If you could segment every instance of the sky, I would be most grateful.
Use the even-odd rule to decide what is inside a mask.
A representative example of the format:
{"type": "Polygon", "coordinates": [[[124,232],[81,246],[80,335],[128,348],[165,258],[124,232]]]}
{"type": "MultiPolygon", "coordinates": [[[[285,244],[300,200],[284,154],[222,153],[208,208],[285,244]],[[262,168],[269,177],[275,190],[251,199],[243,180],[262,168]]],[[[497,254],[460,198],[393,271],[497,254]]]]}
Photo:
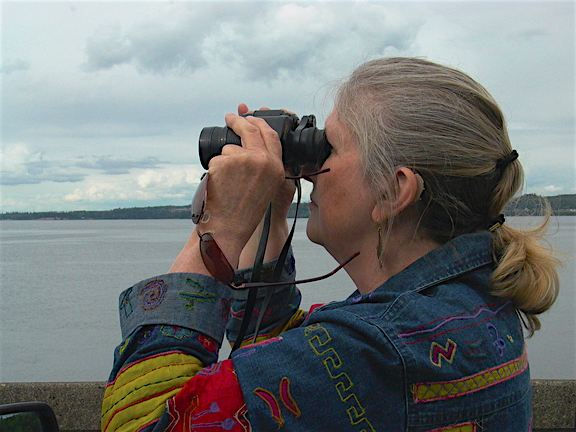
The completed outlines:
{"type": "Polygon", "coordinates": [[[576,193],[575,104],[575,3],[571,1],[230,1],[18,1],[1,1],[0,133],[0,212],[96,210],[119,208],[189,204],[203,171],[198,159],[198,137],[203,126],[224,126],[224,116],[242,102],[253,108],[264,106],[289,109],[301,116],[315,114],[320,128],[331,110],[334,86],[363,61],[385,56],[420,57],[463,70],[486,87],[499,103],[507,119],[510,136],[527,174],[523,192],[548,196],[576,193]]]}

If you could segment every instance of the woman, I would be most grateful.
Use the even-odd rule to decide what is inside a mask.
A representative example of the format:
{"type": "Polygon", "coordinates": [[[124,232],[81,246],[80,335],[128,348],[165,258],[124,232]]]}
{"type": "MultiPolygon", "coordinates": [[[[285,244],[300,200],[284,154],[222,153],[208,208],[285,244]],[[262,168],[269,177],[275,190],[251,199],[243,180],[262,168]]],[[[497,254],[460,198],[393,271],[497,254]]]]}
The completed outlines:
{"type": "MultiPolygon", "coordinates": [[[[203,216],[168,274],[141,282],[120,295],[120,310],[124,342],[116,349],[114,366],[103,404],[102,430],[191,430],[400,431],[529,431],[531,426],[530,383],[521,322],[530,334],[539,328],[538,314],[548,309],[556,299],[558,284],[554,257],[537,242],[540,231],[524,232],[508,227],[500,213],[522,184],[522,168],[511,146],[500,110],[485,89],[461,72],[418,59],[381,59],[361,65],[340,88],[325,131],[332,150],[318,174],[309,177],[313,184],[307,233],[312,241],[321,244],[341,264],[359,252],[345,267],[358,289],[347,300],[322,306],[307,314],[298,310],[300,294],[294,284],[277,288],[263,321],[257,344],[248,344],[234,352],[231,359],[217,363],[217,353],[227,326],[230,340],[237,337],[247,294],[227,287],[232,275],[221,275],[206,255],[206,248],[218,248],[232,269],[247,267],[255,258],[260,222],[270,202],[273,206],[266,260],[276,259],[288,234],[286,214],[294,189],[285,179],[278,136],[261,118],[226,115],[226,123],[242,138],[242,147],[229,145],[211,161],[203,216]]],[[[282,282],[295,280],[291,258],[283,268],[282,282]]],[[[235,281],[246,279],[252,269],[236,271],[235,281]]],[[[247,113],[247,106],[240,105],[239,114],[247,113]]]]}

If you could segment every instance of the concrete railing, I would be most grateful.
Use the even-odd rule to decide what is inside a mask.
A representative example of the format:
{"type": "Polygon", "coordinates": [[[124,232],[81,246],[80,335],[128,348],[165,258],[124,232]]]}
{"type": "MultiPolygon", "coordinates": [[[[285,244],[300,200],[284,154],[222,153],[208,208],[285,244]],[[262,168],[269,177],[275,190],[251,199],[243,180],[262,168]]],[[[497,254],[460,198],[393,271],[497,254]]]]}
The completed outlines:
{"type": "MultiPolygon", "coordinates": [[[[102,382],[61,382],[59,383],[0,383],[0,404],[28,401],[40,401],[48,403],[55,411],[61,431],[74,432],[100,431],[100,406],[106,384],[102,382]]],[[[533,432],[576,432],[576,380],[533,380],[533,432]]]]}

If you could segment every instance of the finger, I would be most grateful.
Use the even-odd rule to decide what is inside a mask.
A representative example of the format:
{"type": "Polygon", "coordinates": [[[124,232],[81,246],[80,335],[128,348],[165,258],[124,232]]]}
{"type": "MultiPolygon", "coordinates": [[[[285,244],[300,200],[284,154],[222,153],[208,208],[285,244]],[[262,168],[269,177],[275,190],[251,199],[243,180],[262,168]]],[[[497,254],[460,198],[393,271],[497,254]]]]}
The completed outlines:
{"type": "Polygon", "coordinates": [[[282,155],[282,148],[279,135],[264,119],[255,117],[247,117],[246,120],[250,123],[254,125],[259,128],[262,139],[265,146],[268,151],[272,154],[281,159],[282,155]]]}
{"type": "Polygon", "coordinates": [[[252,123],[253,117],[249,116],[247,117],[243,117],[233,114],[227,114],[225,118],[227,126],[231,128],[241,139],[242,147],[248,149],[265,149],[266,147],[260,128],[260,127],[252,123]]]}
{"type": "Polygon", "coordinates": [[[238,105],[238,115],[242,116],[250,112],[248,107],[247,105],[242,103],[238,105]]]}

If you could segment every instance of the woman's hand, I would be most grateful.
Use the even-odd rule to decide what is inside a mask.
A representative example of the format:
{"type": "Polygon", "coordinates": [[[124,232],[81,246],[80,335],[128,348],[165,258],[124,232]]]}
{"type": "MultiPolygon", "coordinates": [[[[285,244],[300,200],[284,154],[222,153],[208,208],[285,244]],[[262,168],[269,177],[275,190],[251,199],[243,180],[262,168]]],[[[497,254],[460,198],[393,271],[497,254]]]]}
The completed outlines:
{"type": "MultiPolygon", "coordinates": [[[[169,272],[195,272],[208,274],[199,253],[198,242],[198,233],[211,232],[232,267],[238,268],[241,253],[261,221],[267,208],[285,182],[285,172],[282,160],[282,149],[278,134],[261,118],[228,114],[225,122],[241,139],[242,146],[224,145],[221,154],[210,160],[206,208],[210,213],[209,221],[199,224],[171,268],[169,272]]],[[[283,198],[279,199],[276,208],[287,213],[286,194],[280,194],[283,198]]],[[[247,113],[247,107],[243,104],[239,108],[239,113],[247,113]]]]}
{"type": "MultiPolygon", "coordinates": [[[[295,189],[295,185],[294,180],[285,180],[278,189],[272,201],[272,210],[270,227],[264,261],[268,262],[276,259],[279,255],[289,234],[289,230],[286,218],[294,197],[295,189]]],[[[242,251],[239,261],[239,268],[247,268],[253,266],[257,252],[263,227],[263,218],[260,223],[253,233],[250,239],[242,251]]],[[[240,104],[238,108],[238,114],[242,116],[248,113],[252,113],[245,104],[240,104]]],[[[266,110],[270,108],[264,107],[259,110],[266,110]]]]}

